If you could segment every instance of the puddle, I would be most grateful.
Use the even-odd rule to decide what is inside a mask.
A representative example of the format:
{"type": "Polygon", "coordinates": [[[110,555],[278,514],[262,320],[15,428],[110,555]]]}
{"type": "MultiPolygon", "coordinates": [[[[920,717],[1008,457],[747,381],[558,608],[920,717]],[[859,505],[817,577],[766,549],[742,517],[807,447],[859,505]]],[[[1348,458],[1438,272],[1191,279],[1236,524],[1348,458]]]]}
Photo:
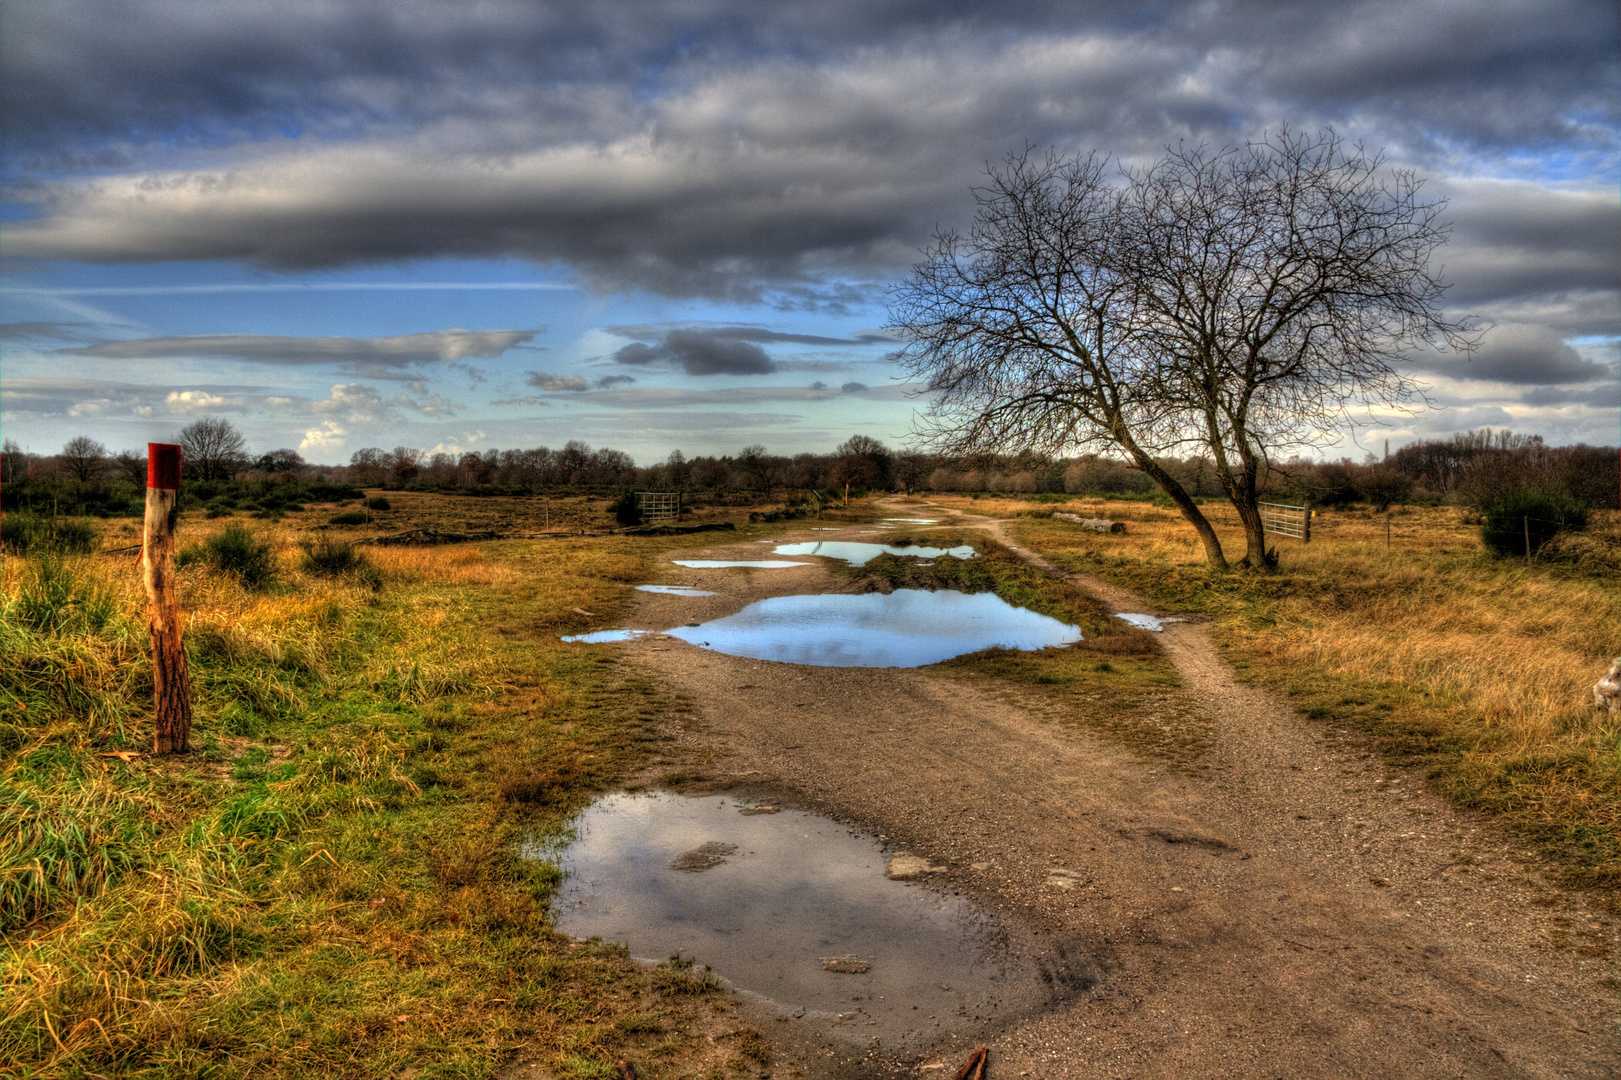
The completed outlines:
{"type": "Polygon", "coordinates": [[[600,643],[619,642],[636,640],[642,637],[657,633],[657,631],[628,629],[609,629],[582,634],[561,636],[561,641],[573,643],[600,643]]]}
{"type": "Polygon", "coordinates": [[[608,796],[585,811],[576,824],[578,839],[559,858],[567,877],[554,906],[560,930],[575,937],[599,936],[626,944],[633,956],[657,961],[678,952],[710,967],[741,993],[838,1041],[893,1050],[923,1046],[941,1036],[974,1032],[990,1022],[1025,1013],[1082,984],[1083,964],[1061,960],[1046,968],[1011,949],[995,921],[964,899],[886,878],[886,854],[875,840],[807,812],[750,806],[728,796],[687,797],[658,793],[608,796]]]}
{"type": "Polygon", "coordinates": [[[713,592],[691,587],[667,585],[640,585],[635,587],[639,591],[668,595],[691,597],[700,597],[717,595],[713,592]]]}
{"type": "Polygon", "coordinates": [[[1123,614],[1117,613],[1116,617],[1136,627],[1153,632],[1162,632],[1165,624],[1186,622],[1186,618],[1174,617],[1159,617],[1143,614],[1123,614]]]}
{"type": "Polygon", "coordinates": [[[674,564],[690,568],[727,568],[732,567],[755,568],[781,568],[810,565],[809,563],[778,560],[747,561],[743,560],[673,560],[674,564]]]}
{"type": "Polygon", "coordinates": [[[901,589],[887,595],[877,593],[785,596],[759,600],[735,614],[688,628],[672,629],[668,635],[728,654],[803,665],[849,667],[916,667],[996,646],[1029,650],[1071,644],[1082,639],[1079,628],[1010,604],[994,594],[901,589]]]}
{"type": "Polygon", "coordinates": [[[948,555],[958,559],[972,559],[978,555],[972,546],[964,545],[947,549],[914,545],[896,546],[873,543],[844,541],[817,541],[784,545],[774,549],[774,554],[799,556],[810,555],[843,559],[851,566],[861,566],[881,554],[886,553],[900,557],[914,557],[932,559],[948,555]]]}
{"type": "Polygon", "coordinates": [[[896,518],[885,518],[884,521],[891,522],[925,525],[934,524],[938,523],[938,519],[918,519],[896,518]]]}

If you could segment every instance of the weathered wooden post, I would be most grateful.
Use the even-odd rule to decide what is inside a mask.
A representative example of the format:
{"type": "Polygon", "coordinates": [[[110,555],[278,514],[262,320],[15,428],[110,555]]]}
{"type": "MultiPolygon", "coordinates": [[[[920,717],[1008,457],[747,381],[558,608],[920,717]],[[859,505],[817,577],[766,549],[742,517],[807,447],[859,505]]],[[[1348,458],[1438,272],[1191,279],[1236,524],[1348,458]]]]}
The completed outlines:
{"type": "Polygon", "coordinates": [[[148,444],[149,464],[144,526],[143,579],[149,602],[148,622],[151,639],[155,702],[155,754],[188,753],[191,721],[190,691],[175,578],[175,529],[178,517],[181,474],[181,446],[169,444],[148,444]]]}

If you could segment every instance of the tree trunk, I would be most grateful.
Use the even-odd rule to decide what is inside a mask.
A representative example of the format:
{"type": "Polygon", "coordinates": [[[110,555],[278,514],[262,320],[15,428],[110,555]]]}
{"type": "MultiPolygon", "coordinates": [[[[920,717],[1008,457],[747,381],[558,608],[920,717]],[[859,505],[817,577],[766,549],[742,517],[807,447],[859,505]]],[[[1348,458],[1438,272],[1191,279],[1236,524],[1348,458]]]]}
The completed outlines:
{"type": "Polygon", "coordinates": [[[1220,569],[1226,569],[1229,565],[1222,549],[1220,541],[1206,517],[1180,483],[1148,455],[1130,446],[1129,451],[1137,464],[1176,504],[1185,518],[1194,528],[1204,547],[1208,563],[1220,569]]]}
{"type": "Polygon", "coordinates": [[[174,561],[180,475],[180,447],[162,444],[149,444],[149,471],[146,495],[143,579],[148,598],[148,622],[152,645],[152,658],[155,698],[155,754],[188,753],[191,721],[190,690],[175,579],[174,561]]]}

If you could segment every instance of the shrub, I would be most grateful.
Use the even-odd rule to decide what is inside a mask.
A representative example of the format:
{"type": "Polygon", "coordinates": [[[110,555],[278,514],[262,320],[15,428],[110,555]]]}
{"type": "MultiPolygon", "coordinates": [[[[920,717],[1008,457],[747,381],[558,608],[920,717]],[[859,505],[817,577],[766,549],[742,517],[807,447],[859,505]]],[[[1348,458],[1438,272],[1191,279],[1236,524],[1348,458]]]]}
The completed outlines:
{"type": "Polygon", "coordinates": [[[236,574],[245,586],[251,588],[263,588],[275,580],[277,572],[276,558],[270,544],[256,536],[243,525],[233,524],[220,533],[206,541],[200,552],[202,560],[218,569],[236,574]]]}
{"type": "Polygon", "coordinates": [[[301,567],[305,572],[329,577],[352,576],[376,588],[382,583],[381,574],[362,551],[358,550],[355,545],[329,536],[323,536],[315,540],[302,542],[301,546],[304,553],[301,567]]]}
{"type": "Polygon", "coordinates": [[[378,511],[386,511],[391,509],[391,505],[388,499],[380,496],[365,499],[363,505],[366,509],[378,511]]]}
{"type": "Polygon", "coordinates": [[[625,491],[606,508],[621,526],[635,526],[641,524],[642,518],[639,499],[634,491],[625,491]]]}
{"type": "Polygon", "coordinates": [[[1581,531],[1587,524],[1587,510],[1565,496],[1532,491],[1512,494],[1483,508],[1482,539],[1488,549],[1499,555],[1509,557],[1524,557],[1528,542],[1533,556],[1562,531],[1581,531]]]}
{"type": "Polygon", "coordinates": [[[6,549],[18,554],[36,554],[48,552],[63,554],[84,554],[92,551],[96,543],[96,533],[89,521],[77,518],[51,517],[47,518],[24,512],[14,512],[6,515],[0,523],[0,541],[6,549]]]}
{"type": "Polygon", "coordinates": [[[349,511],[333,515],[329,519],[329,523],[335,525],[358,525],[365,524],[371,521],[370,514],[358,511],[349,511]]]}

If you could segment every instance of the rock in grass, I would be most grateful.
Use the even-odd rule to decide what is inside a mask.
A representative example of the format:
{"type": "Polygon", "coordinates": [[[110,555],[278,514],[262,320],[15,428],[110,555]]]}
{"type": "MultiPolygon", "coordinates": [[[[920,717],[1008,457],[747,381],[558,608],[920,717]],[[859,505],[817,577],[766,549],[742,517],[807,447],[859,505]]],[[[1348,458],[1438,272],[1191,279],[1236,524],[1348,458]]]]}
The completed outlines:
{"type": "Polygon", "coordinates": [[[1621,713],[1621,657],[1617,657],[1607,672],[1593,687],[1594,707],[1613,713],[1621,713]]]}

